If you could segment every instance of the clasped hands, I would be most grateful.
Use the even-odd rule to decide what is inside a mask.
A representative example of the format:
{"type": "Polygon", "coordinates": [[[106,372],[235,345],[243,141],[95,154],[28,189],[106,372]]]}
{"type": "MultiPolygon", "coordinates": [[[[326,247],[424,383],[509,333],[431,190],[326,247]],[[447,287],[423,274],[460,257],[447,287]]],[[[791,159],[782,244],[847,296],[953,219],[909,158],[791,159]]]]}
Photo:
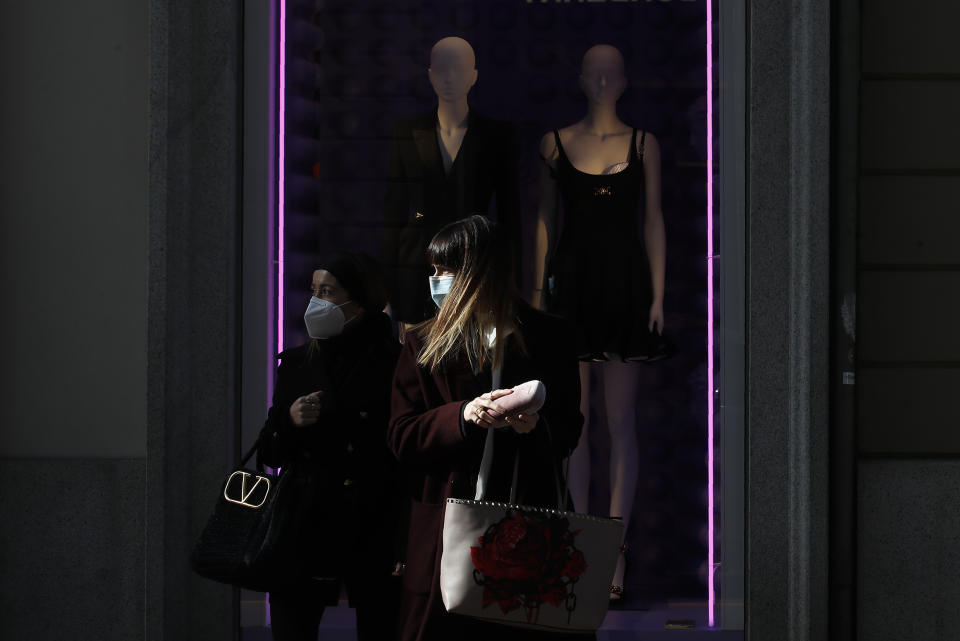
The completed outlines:
{"type": "Polygon", "coordinates": [[[317,422],[322,407],[321,403],[322,391],[317,391],[304,396],[298,397],[291,406],[289,412],[291,420],[296,427],[304,427],[313,424],[317,422]]]}
{"type": "Polygon", "coordinates": [[[485,393],[475,398],[466,404],[463,409],[463,417],[464,421],[473,423],[483,428],[497,428],[509,426],[519,433],[527,433],[533,430],[539,419],[539,414],[535,412],[525,414],[521,413],[514,416],[508,416],[502,407],[496,403],[496,400],[513,393],[513,389],[500,389],[485,393]]]}

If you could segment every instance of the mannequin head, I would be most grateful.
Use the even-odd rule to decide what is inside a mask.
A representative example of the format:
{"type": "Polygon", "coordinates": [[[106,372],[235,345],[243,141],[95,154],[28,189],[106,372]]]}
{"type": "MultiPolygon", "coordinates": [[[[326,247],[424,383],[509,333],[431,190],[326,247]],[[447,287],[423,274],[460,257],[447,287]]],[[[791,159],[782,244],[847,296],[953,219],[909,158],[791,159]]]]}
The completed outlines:
{"type": "Polygon", "coordinates": [[[592,47],[586,52],[583,58],[580,77],[580,85],[590,103],[598,105],[606,105],[615,104],[625,90],[627,85],[624,67],[624,59],[618,49],[610,45],[600,44],[592,47]]]}
{"type": "Polygon", "coordinates": [[[467,41],[458,37],[446,37],[437,42],[431,50],[428,73],[431,84],[440,101],[449,102],[465,101],[470,89],[476,82],[478,76],[474,51],[467,41]]]}

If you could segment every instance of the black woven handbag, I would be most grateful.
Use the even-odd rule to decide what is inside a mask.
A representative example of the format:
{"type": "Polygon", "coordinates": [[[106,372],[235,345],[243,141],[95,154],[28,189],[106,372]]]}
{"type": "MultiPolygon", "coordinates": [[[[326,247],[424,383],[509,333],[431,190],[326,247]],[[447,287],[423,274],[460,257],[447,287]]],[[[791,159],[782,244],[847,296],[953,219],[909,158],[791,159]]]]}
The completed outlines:
{"type": "Polygon", "coordinates": [[[259,445],[259,439],[242,459],[239,466],[228,475],[222,486],[213,512],[191,555],[191,567],[200,575],[213,580],[256,591],[268,591],[283,585],[297,577],[299,536],[309,499],[307,495],[310,489],[309,479],[290,468],[284,468],[280,474],[268,474],[262,468],[256,470],[245,467],[259,445]]]}

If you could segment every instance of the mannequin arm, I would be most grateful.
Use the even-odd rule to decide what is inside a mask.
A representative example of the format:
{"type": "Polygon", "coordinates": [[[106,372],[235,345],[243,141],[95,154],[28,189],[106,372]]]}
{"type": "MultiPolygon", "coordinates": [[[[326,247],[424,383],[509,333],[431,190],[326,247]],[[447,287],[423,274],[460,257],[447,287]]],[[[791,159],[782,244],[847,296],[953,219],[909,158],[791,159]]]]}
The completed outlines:
{"type": "Polygon", "coordinates": [[[653,300],[650,313],[650,330],[655,322],[662,333],[663,328],[663,301],[664,297],[666,248],[665,227],[661,203],[661,167],[659,143],[654,135],[648,132],[646,136],[643,155],[646,192],[646,215],[644,221],[644,237],[651,270],[653,300]]]}
{"type": "Polygon", "coordinates": [[[538,213],[535,233],[533,293],[531,299],[532,306],[538,309],[544,309],[544,290],[547,286],[546,277],[546,265],[554,235],[556,224],[558,201],[558,184],[551,171],[555,166],[557,154],[556,144],[552,133],[548,132],[543,138],[540,145],[540,155],[543,161],[540,169],[538,213]]]}

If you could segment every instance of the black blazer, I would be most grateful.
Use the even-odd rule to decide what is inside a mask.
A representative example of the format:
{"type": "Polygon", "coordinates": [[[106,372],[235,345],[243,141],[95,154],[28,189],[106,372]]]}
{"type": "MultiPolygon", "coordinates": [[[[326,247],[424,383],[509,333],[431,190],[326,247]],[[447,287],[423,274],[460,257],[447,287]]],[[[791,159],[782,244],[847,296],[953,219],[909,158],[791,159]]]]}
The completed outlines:
{"type": "Polygon", "coordinates": [[[395,123],[389,163],[388,185],[384,209],[382,248],[382,262],[391,280],[391,302],[395,319],[417,323],[434,315],[436,309],[429,295],[427,278],[432,272],[425,259],[425,249],[435,233],[446,224],[474,214],[486,215],[502,224],[514,244],[515,269],[519,269],[520,222],[519,217],[515,129],[514,124],[485,117],[470,108],[467,130],[449,175],[445,174],[436,131],[437,116],[435,110],[415,118],[395,123]],[[495,216],[491,211],[491,203],[496,200],[495,216]]]}

